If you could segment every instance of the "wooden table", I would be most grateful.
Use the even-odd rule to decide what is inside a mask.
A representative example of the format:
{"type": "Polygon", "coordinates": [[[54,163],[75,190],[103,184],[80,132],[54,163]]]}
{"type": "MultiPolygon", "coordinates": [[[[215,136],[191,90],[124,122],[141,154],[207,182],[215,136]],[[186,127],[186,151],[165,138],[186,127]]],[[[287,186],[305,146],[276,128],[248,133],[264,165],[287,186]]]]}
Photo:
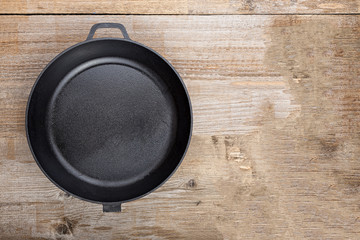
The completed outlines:
{"type": "MultiPolygon", "coordinates": [[[[134,0],[115,1],[105,0],[84,1],[72,0],[0,0],[0,239],[251,239],[360,239],[360,0],[207,0],[134,0]],[[192,100],[194,115],[193,138],[187,155],[178,171],[164,186],[142,199],[124,204],[122,213],[102,213],[102,206],[79,200],[66,194],[53,185],[42,173],[31,156],[25,136],[25,108],[30,90],[40,72],[50,60],[67,47],[84,40],[91,26],[98,22],[119,22],[125,25],[131,38],[156,50],[172,63],[185,81],[192,100]]],[[[120,32],[98,30],[97,36],[121,36],[120,32]]]]}

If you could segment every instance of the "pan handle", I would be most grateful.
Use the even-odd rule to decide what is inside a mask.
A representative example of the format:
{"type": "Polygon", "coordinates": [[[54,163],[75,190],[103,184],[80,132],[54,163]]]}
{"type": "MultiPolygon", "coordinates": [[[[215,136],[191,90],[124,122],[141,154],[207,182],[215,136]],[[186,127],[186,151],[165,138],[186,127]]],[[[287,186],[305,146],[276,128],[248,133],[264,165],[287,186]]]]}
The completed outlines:
{"type": "Polygon", "coordinates": [[[103,206],[103,212],[121,212],[121,204],[119,203],[104,203],[103,206]]]}
{"type": "Polygon", "coordinates": [[[94,38],[93,37],[97,29],[102,28],[116,28],[120,29],[125,39],[129,39],[130,40],[129,36],[125,28],[122,24],[116,23],[98,23],[94,25],[91,28],[86,40],[90,40],[94,38]]]}

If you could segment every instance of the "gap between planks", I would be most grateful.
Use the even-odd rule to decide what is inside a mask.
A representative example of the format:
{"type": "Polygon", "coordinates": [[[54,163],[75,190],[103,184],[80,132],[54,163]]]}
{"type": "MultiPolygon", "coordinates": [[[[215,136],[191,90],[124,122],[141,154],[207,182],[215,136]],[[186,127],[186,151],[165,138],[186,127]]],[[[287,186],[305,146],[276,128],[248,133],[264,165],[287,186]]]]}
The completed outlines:
{"type": "Polygon", "coordinates": [[[302,16],[318,16],[316,15],[325,16],[329,16],[333,15],[340,16],[356,16],[360,15],[360,13],[247,13],[225,14],[176,14],[171,13],[159,14],[158,13],[154,14],[150,13],[151,14],[139,14],[133,13],[135,14],[113,13],[102,13],[98,14],[90,13],[0,13],[0,16],[69,16],[75,16],[79,15],[80,16],[114,16],[112,15],[121,16],[239,16],[243,15],[266,16],[297,16],[295,15],[302,16]]]}

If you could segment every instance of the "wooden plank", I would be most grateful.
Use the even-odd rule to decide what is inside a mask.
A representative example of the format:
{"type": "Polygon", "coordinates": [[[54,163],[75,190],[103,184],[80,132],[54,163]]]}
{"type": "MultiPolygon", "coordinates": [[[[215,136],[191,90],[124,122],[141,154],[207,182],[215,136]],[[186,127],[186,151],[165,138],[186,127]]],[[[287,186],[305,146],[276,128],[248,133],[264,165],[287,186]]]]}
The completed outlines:
{"type": "Polygon", "coordinates": [[[75,13],[98,14],[106,14],[110,13],[119,14],[288,14],[292,13],[318,14],[341,13],[359,13],[360,0],[303,0],[299,1],[295,0],[280,0],[276,1],[270,0],[230,0],[168,0],[164,1],[158,0],[125,0],[121,1],[111,0],[96,0],[92,1],[76,0],[19,0],[15,1],[11,0],[0,0],[0,13],[5,13],[9,14],[18,13],[22,14],[47,13],[75,13]]]}
{"type": "MultiPolygon", "coordinates": [[[[360,164],[358,160],[360,141],[358,134],[360,130],[360,16],[1,16],[0,30],[0,239],[42,239],[55,238],[78,239],[214,239],[357,239],[360,233],[360,164]],[[26,142],[24,126],[24,113],[28,94],[39,72],[55,55],[67,47],[85,39],[91,24],[104,21],[124,23],[131,38],[153,48],[168,59],[180,73],[189,89],[194,111],[194,134],[187,156],[178,171],[163,187],[142,199],[124,204],[122,213],[102,213],[101,206],[76,199],[61,192],[43,175],[33,160],[26,142]]],[[[111,31],[99,31],[98,36],[121,36],[111,31]]]]}

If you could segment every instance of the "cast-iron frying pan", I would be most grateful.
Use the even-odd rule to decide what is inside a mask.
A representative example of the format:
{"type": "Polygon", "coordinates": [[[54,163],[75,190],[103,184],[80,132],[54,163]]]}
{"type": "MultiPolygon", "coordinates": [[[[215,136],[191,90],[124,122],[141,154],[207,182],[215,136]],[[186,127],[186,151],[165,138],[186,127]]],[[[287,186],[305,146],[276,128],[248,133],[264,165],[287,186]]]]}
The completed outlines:
{"type": "Polygon", "coordinates": [[[157,188],[169,178],[180,164],[190,141],[192,125],[192,114],[189,96],[179,75],[167,60],[151,49],[130,39],[123,25],[112,23],[100,23],[93,26],[90,31],[87,40],[71,47],[54,58],[42,72],[35,83],[29,98],[26,115],[26,128],[29,145],[35,159],[46,176],[61,189],[84,200],[103,204],[105,211],[121,211],[120,204],[141,197],[157,188]],[[120,28],[125,39],[113,38],[92,39],[97,28],[120,28]]]}

